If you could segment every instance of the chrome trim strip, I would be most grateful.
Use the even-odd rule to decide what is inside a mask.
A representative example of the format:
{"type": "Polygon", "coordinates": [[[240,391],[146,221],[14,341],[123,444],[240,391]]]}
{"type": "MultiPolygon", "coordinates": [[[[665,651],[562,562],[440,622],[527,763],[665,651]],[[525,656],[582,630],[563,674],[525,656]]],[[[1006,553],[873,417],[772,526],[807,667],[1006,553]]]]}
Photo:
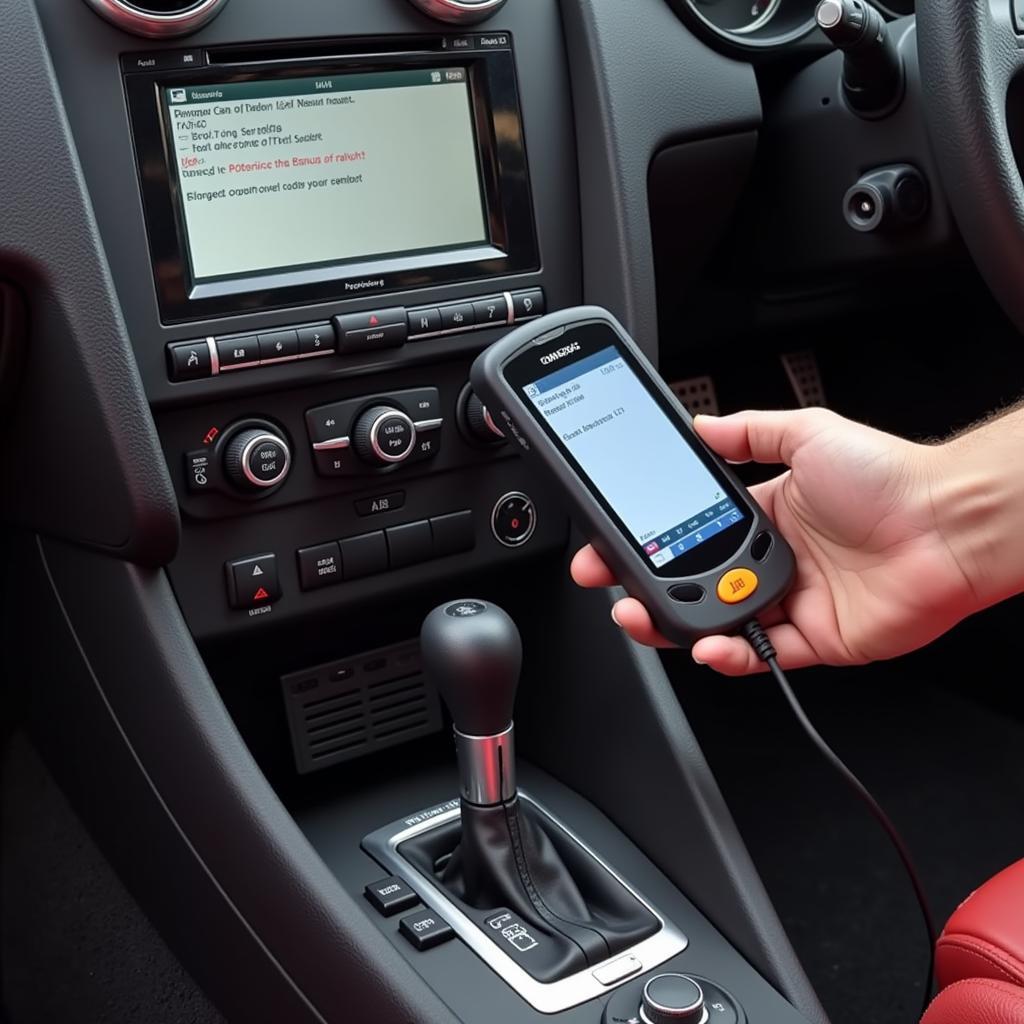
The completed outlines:
{"type": "Polygon", "coordinates": [[[489,736],[470,736],[453,729],[460,775],[461,796],[474,805],[488,807],[500,804],[513,798],[517,790],[515,768],[514,724],[509,724],[508,728],[501,733],[489,736]]]}
{"type": "Polygon", "coordinates": [[[510,325],[514,324],[515,320],[513,297],[511,291],[506,291],[502,293],[506,301],[508,312],[506,324],[510,325]]]}
{"type": "Polygon", "coordinates": [[[146,12],[120,0],[85,0],[96,13],[126,32],[149,38],[166,38],[185,35],[194,32],[215,17],[226,4],[228,0],[200,0],[185,10],[169,14],[146,12]]]}
{"type": "Polygon", "coordinates": [[[415,421],[414,425],[417,432],[426,432],[438,429],[443,425],[443,418],[430,419],[415,421]]]}
{"type": "Polygon", "coordinates": [[[312,445],[314,451],[326,451],[346,449],[351,446],[351,441],[350,437],[337,437],[339,438],[330,439],[326,441],[316,442],[312,445]]]}
{"type": "Polygon", "coordinates": [[[403,880],[419,893],[425,904],[442,915],[461,939],[493,970],[525,1000],[541,1013],[556,1013],[607,994],[640,972],[635,972],[612,986],[603,985],[591,973],[630,954],[642,963],[642,971],[652,970],[685,950],[689,943],[685,935],[585,843],[536,800],[520,792],[519,798],[535,808],[592,858],[642,904],[661,924],[660,930],[644,941],[574,975],[553,983],[543,983],[536,980],[498,946],[438,888],[434,881],[423,875],[397,851],[401,843],[454,820],[460,813],[457,801],[445,806],[449,809],[432,808],[401,823],[416,822],[389,835],[386,828],[367,839],[377,839],[387,852],[373,851],[386,869],[403,880]]]}
{"type": "Polygon", "coordinates": [[[208,336],[206,340],[211,362],[211,376],[217,376],[221,371],[219,355],[214,337],[208,336]]]}

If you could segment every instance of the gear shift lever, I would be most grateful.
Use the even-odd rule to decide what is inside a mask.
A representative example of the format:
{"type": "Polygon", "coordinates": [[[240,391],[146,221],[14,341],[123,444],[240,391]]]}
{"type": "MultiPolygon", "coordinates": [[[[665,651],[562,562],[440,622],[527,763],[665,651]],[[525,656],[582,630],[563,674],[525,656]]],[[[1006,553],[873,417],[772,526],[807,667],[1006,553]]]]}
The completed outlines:
{"type": "MultiPolygon", "coordinates": [[[[440,831],[402,844],[402,853],[480,923],[498,919],[517,936],[527,957],[521,964],[540,981],[554,981],[595,965],[658,931],[659,921],[598,862],[549,818],[517,796],[512,717],[522,658],[521,640],[516,626],[504,611],[486,601],[467,599],[442,604],[427,616],[420,633],[423,670],[442,696],[453,718],[460,774],[461,810],[454,836],[440,831]]],[[[494,941],[506,942],[506,937],[488,924],[486,931],[494,941]]]]}
{"type": "Polygon", "coordinates": [[[440,606],[428,615],[421,630],[421,648],[424,671],[443,697],[453,719],[460,774],[461,795],[464,801],[480,807],[495,806],[515,798],[516,786],[512,717],[522,658],[520,634],[510,617],[499,607],[479,600],[460,600],[440,606]]]}

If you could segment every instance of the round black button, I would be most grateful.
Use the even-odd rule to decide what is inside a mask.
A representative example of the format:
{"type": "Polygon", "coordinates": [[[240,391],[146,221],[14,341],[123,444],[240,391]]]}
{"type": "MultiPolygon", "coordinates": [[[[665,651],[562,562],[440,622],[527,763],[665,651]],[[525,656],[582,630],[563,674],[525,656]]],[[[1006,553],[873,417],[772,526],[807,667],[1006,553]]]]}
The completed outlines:
{"type": "Polygon", "coordinates": [[[700,1022],[705,1017],[704,995],[703,990],[693,979],[681,974],[664,974],[651,979],[644,987],[641,1018],[650,1024],[674,1024],[681,1021],[700,1022]]]}
{"type": "Polygon", "coordinates": [[[673,599],[682,603],[689,603],[693,604],[701,602],[705,596],[705,589],[696,584],[689,583],[676,585],[669,590],[669,594],[673,599]]]}
{"type": "Polygon", "coordinates": [[[499,542],[508,547],[517,547],[527,543],[536,528],[536,512],[532,500],[526,495],[520,492],[513,492],[499,499],[492,513],[492,531],[499,542]]]}

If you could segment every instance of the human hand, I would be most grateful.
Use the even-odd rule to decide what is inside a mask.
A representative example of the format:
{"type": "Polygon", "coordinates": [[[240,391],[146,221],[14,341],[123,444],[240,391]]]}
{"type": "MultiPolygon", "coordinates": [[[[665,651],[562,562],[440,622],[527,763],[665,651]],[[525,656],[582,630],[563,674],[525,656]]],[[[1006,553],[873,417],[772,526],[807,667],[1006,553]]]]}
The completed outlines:
{"type": "MultiPolygon", "coordinates": [[[[916,444],[853,422],[821,408],[789,412],[746,412],[724,417],[697,416],[694,427],[708,445],[730,462],[784,463],[790,470],[752,489],[752,494],[794,550],[798,567],[794,588],[780,606],[762,617],[783,667],[794,668],[815,664],[855,664],[893,657],[925,645],[978,607],[971,585],[943,535],[933,500],[933,487],[942,475],[943,448],[916,444]]],[[[743,638],[716,636],[699,640],[692,650],[694,659],[728,675],[742,675],[765,668],[743,638]]],[[[634,640],[647,645],[668,646],[640,601],[629,597],[616,603],[612,615],[634,640]]],[[[583,587],[606,587],[618,581],[589,544],[578,552],[572,563],[572,578],[583,587]]]]}

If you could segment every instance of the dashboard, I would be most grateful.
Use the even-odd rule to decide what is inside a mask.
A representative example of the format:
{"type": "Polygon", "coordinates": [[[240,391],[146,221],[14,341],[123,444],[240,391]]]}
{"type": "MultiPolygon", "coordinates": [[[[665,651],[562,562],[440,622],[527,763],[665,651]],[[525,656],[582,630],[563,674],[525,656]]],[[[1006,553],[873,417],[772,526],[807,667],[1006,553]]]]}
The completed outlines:
{"type": "MultiPolygon", "coordinates": [[[[4,513],[25,532],[26,592],[16,603],[49,631],[24,671],[36,697],[62,702],[51,728],[70,790],[97,775],[121,801],[91,800],[130,874],[202,983],[246,1020],[367,1019],[449,1020],[551,1020],[457,942],[421,951],[363,896],[390,862],[394,838],[434,817],[451,826],[452,761],[439,698],[420,669],[417,632],[432,605],[473,594],[509,605],[528,652],[522,699],[524,775],[540,800],[686,928],[688,963],[727,985],[719,1005],[770,1024],[825,1020],[725,810],[660,663],[609,628],[606,596],[579,592],[566,581],[572,526],[557,492],[518,458],[468,384],[471,361],[518,323],[589,301],[610,309],[654,361],[706,342],[688,302],[728,232],[757,266],[725,269],[736,278],[805,273],[938,246],[949,220],[885,237],[844,227],[841,199],[866,171],[908,153],[930,174],[921,128],[902,110],[880,129],[850,119],[841,102],[839,58],[811,28],[814,5],[799,0],[43,0],[0,6],[0,47],[10,54],[10,93],[0,128],[0,192],[14,197],[3,221],[3,325],[8,274],[28,296],[33,340],[11,421],[10,478],[4,513]],[[808,61],[801,95],[764,87],[772,57],[808,61]],[[666,816],[655,798],[669,787],[679,811],[666,816]]],[[[584,1024],[652,964],[621,962],[558,1001],[559,1019],[584,1024]]]]}

